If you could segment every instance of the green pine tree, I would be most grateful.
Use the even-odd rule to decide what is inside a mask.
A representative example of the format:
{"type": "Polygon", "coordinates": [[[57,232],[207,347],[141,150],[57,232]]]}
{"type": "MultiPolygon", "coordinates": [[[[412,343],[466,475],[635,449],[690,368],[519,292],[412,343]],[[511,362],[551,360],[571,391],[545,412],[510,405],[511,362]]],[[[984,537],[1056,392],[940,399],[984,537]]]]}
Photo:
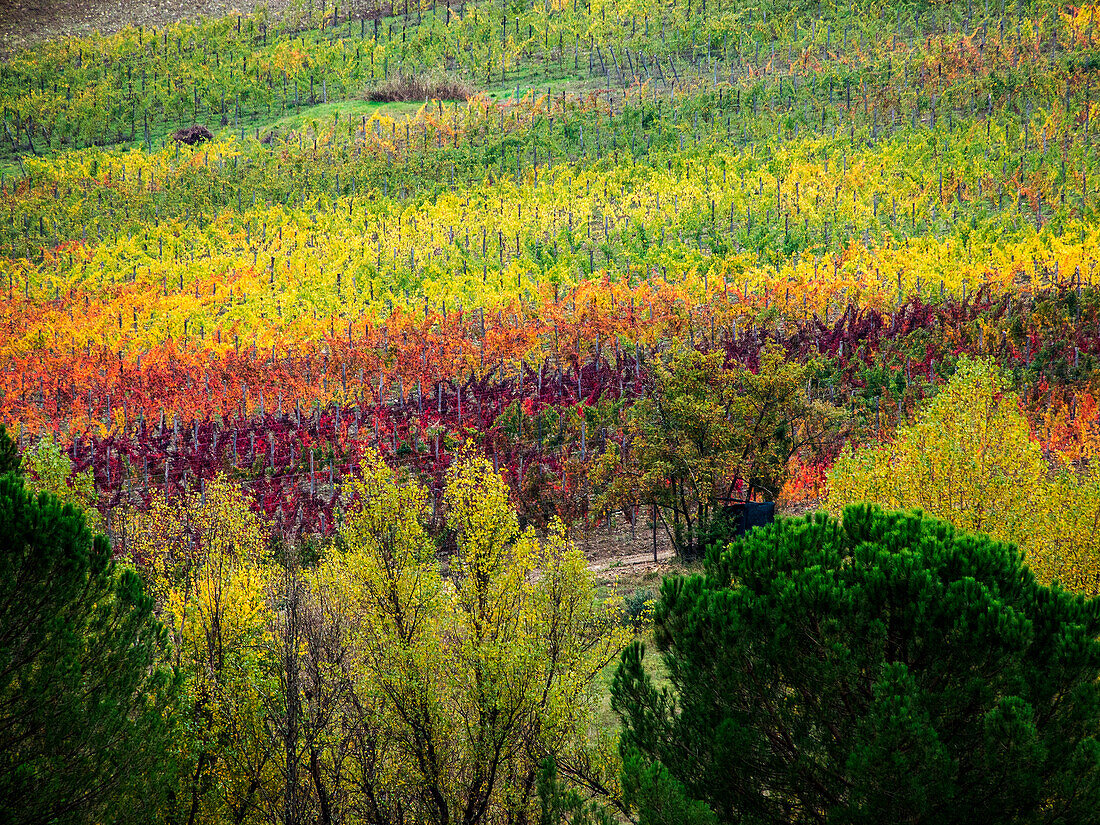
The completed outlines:
{"type": "Polygon", "coordinates": [[[17,446],[16,444],[8,434],[4,425],[0,423],[0,476],[10,473],[21,474],[21,462],[17,446]]]}
{"type": "Polygon", "coordinates": [[[167,663],[167,634],[152,612],[152,603],[135,571],[115,566],[106,537],[91,535],[79,510],[46,493],[32,494],[15,474],[0,475],[0,820],[6,823],[143,821],[155,818],[167,772],[171,769],[169,727],[177,682],[167,663]]]}
{"type": "Polygon", "coordinates": [[[1100,603],[1038,584],[1013,546],[961,532],[938,520],[858,505],[845,509],[842,522],[825,516],[783,520],[709,555],[704,574],[666,579],[656,611],[655,636],[672,685],[659,689],[645,666],[643,646],[626,650],[612,686],[612,705],[623,719],[624,790],[649,785],[648,797],[635,798],[642,822],[672,821],[654,812],[655,803],[684,811],[690,801],[705,803],[718,822],[806,823],[1100,822],[1100,641],[1100,603]]]}

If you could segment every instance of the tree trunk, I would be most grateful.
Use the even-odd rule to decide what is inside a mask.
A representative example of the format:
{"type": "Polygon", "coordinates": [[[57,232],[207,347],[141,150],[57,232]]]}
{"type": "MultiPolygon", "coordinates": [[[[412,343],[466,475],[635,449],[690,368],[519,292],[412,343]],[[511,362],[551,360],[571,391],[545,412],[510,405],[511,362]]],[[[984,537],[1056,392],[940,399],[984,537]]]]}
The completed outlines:
{"type": "Polygon", "coordinates": [[[310,769],[318,798],[320,813],[320,825],[331,825],[331,810],[328,795],[321,778],[318,752],[315,746],[310,748],[310,769]]]}
{"type": "Polygon", "coordinates": [[[298,694],[299,666],[297,649],[298,643],[299,596],[296,577],[292,573],[289,588],[284,631],[284,672],[286,680],[286,724],[284,732],[285,772],[284,825],[298,825],[297,784],[297,768],[296,749],[298,734],[299,698],[298,694]]]}

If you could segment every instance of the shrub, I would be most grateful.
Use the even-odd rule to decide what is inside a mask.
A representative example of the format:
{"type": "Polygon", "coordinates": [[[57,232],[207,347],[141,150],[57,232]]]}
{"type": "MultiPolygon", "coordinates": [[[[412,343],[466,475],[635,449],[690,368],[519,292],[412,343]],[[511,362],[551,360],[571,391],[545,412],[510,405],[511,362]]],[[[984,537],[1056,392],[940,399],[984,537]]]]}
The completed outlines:
{"type": "Polygon", "coordinates": [[[466,100],[474,94],[475,90],[462,80],[451,75],[437,72],[410,74],[401,72],[365,91],[364,98],[372,102],[407,102],[433,100],[466,100]]]}
{"type": "Polygon", "coordinates": [[[637,632],[651,621],[653,610],[657,595],[654,591],[648,588],[637,588],[623,599],[624,622],[637,632]]]}
{"type": "Polygon", "coordinates": [[[8,473],[22,474],[21,461],[17,445],[8,434],[4,425],[0,423],[0,475],[4,475],[8,473]]]}

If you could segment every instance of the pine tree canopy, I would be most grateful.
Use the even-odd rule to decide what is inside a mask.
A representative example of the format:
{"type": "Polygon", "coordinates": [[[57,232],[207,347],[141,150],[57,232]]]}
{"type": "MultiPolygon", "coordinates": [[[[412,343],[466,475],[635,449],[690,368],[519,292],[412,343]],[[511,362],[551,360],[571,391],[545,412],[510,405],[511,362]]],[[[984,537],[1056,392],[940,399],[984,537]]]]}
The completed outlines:
{"type": "Polygon", "coordinates": [[[624,788],[639,808],[642,822],[834,823],[1093,822],[1100,820],[1098,721],[1100,717],[1100,602],[1038,584],[1014,547],[925,516],[853,504],[839,520],[821,514],[781,520],[709,554],[704,574],[666,578],[656,612],[655,636],[671,685],[658,686],[638,643],[626,650],[613,684],[613,706],[623,718],[624,788]]]}
{"type": "Polygon", "coordinates": [[[142,821],[154,808],[169,763],[168,726],[176,680],[166,662],[168,639],[136,572],[115,565],[106,537],[91,535],[82,512],[49,494],[28,492],[18,475],[0,475],[0,820],[6,823],[142,821]]]}

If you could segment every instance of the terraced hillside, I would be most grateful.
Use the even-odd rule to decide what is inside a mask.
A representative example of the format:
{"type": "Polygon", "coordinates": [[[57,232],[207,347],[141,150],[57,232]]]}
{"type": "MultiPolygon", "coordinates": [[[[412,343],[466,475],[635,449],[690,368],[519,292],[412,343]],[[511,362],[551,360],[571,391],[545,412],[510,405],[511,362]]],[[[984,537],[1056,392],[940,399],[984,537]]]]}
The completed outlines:
{"type": "MultiPolygon", "coordinates": [[[[962,354],[991,356],[1006,367],[1042,440],[1055,417],[1095,436],[1096,421],[1079,421],[1080,399],[1095,388],[1100,346],[1098,315],[1093,13],[1042,3],[851,4],[553,2],[297,9],[279,18],[263,13],[38,44],[1,64],[0,206],[0,420],[17,425],[25,445],[42,432],[55,432],[79,471],[91,470],[102,510],[142,505],[155,489],[192,490],[226,470],[253,489],[261,512],[291,531],[331,532],[340,488],[368,447],[435,482],[464,443],[484,449],[528,503],[577,519],[589,512],[586,466],[611,443],[624,443],[623,411],[647,392],[648,364],[683,345],[726,351],[729,363],[753,366],[771,341],[796,360],[816,359],[809,395],[841,404],[851,416],[850,441],[884,438],[939,386],[962,354]],[[213,137],[188,146],[175,133],[204,125],[213,137]]],[[[835,447],[794,457],[785,498],[816,494],[835,447]]]]}

